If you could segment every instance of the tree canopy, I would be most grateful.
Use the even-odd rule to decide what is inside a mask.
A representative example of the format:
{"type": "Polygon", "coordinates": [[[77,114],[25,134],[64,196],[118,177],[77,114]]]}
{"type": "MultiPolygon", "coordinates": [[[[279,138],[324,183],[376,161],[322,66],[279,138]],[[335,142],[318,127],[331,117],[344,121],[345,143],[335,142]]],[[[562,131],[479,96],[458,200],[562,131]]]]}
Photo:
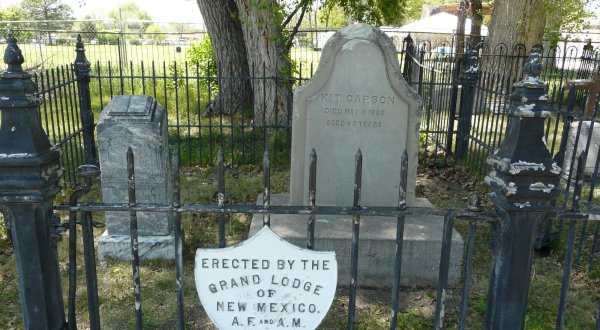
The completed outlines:
{"type": "Polygon", "coordinates": [[[152,19],[151,15],[147,11],[140,8],[136,3],[132,2],[127,2],[116,8],[111,10],[108,14],[108,16],[116,21],[129,22],[130,24],[130,28],[137,30],[144,31],[151,23],[147,22],[137,23],[134,21],[151,21],[152,19]]]}
{"type": "Polygon", "coordinates": [[[26,15],[27,19],[32,20],[68,20],[73,19],[73,12],[72,8],[61,0],[22,0],[20,5],[23,11],[26,15]]]}
{"type": "Polygon", "coordinates": [[[24,20],[26,16],[26,14],[20,6],[16,5],[11,5],[3,9],[0,9],[0,21],[15,21],[24,20]]]}

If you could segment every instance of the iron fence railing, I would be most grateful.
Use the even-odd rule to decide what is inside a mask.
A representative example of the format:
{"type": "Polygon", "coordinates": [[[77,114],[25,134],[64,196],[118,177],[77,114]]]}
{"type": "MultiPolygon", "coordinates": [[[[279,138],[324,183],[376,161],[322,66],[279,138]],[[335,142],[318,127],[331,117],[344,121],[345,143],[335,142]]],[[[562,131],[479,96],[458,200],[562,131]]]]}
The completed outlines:
{"type": "MultiPolygon", "coordinates": [[[[75,65],[76,78],[66,69],[45,70],[37,75],[38,89],[36,95],[46,100],[46,106],[35,119],[43,123],[53,142],[61,146],[71,159],[66,166],[72,174],[80,162],[93,163],[96,159],[83,147],[93,134],[93,123],[84,123],[84,113],[99,111],[112,96],[123,93],[150,93],[163,102],[169,113],[175,139],[173,146],[174,154],[185,154],[196,147],[180,136],[193,136],[192,131],[208,130],[209,139],[199,139],[197,147],[208,154],[205,164],[216,163],[219,175],[223,175],[225,159],[235,162],[242,160],[257,161],[264,150],[269,150],[273,156],[281,145],[281,154],[289,153],[289,126],[258,125],[251,120],[253,112],[236,115],[221,113],[204,116],[202,100],[212,100],[209,86],[216,80],[221,83],[234,78],[190,74],[194,66],[186,66],[183,75],[174,66],[171,76],[166,64],[162,64],[162,73],[157,73],[153,64],[151,74],[146,74],[145,67],[135,68],[131,61],[128,75],[124,73],[122,62],[115,67],[98,63],[91,76],[80,75],[91,68],[84,58],[77,58],[75,65]],[[240,152],[234,138],[245,134],[257,137],[246,142],[251,153],[240,152]],[[89,102],[85,101],[80,83],[89,82],[89,102]],[[283,131],[281,140],[269,140],[278,128],[283,131]],[[192,107],[190,99],[195,99],[197,107],[192,107]]],[[[476,226],[488,224],[497,231],[497,215],[452,210],[423,212],[405,208],[400,194],[398,208],[363,208],[357,203],[350,207],[320,207],[313,203],[309,206],[293,207],[264,206],[213,204],[179,204],[178,171],[172,180],[176,187],[171,205],[139,204],[135,202],[133,155],[129,155],[130,201],[124,204],[78,203],[79,197],[87,191],[95,171],[89,166],[83,167],[87,185],[74,193],[69,204],[57,205],[55,209],[69,211],[69,233],[70,237],[69,326],[75,328],[76,292],[76,224],[81,223],[83,227],[84,252],[91,329],[99,326],[96,268],[93,246],[94,242],[92,212],[129,211],[131,215],[132,236],[136,235],[136,212],[172,212],[176,218],[183,214],[212,214],[218,216],[219,246],[226,246],[224,231],[226,227],[222,215],[237,213],[270,214],[306,214],[310,220],[313,214],[351,214],[355,220],[351,229],[358,238],[360,218],[367,215],[386,215],[398,218],[396,233],[401,248],[404,216],[410,214],[434,214],[444,216],[444,242],[440,257],[439,274],[434,321],[436,327],[442,327],[449,317],[454,317],[459,328],[468,328],[470,285],[476,226]],[[446,284],[448,255],[451,248],[448,233],[457,220],[468,222],[467,244],[461,296],[455,316],[447,310],[449,289],[446,284]]],[[[483,161],[506,139],[503,135],[508,121],[506,107],[519,69],[515,69],[523,62],[520,54],[502,57],[487,68],[484,59],[479,66],[464,59],[450,58],[415,47],[418,53],[402,54],[411,69],[403,73],[424,98],[424,145],[431,146],[444,158],[458,150],[459,136],[471,144],[460,160],[476,173],[486,173],[487,168],[483,161]],[[466,73],[478,73],[475,80],[470,80],[466,73]],[[497,73],[499,64],[505,75],[497,73]],[[447,127],[457,127],[456,133],[447,127]]],[[[554,233],[553,227],[563,230],[565,219],[569,223],[559,302],[556,315],[556,328],[563,328],[567,309],[566,301],[573,265],[587,257],[589,270],[595,265],[598,232],[597,209],[594,193],[599,161],[596,156],[594,167],[586,173],[586,157],[596,149],[593,136],[598,108],[597,99],[591,115],[577,108],[592,94],[579,97],[572,86],[569,94],[564,93],[571,79],[595,76],[598,58],[590,57],[578,62],[585,64],[583,68],[570,68],[557,71],[555,65],[546,66],[540,75],[550,81],[551,103],[557,109],[545,128],[545,143],[550,145],[558,163],[570,158],[570,169],[564,171],[559,195],[548,214],[546,236],[554,233]],[[596,223],[593,236],[588,233],[588,224],[596,223]],[[568,138],[574,137],[572,152],[568,152],[568,138]]],[[[16,218],[24,216],[5,211],[15,203],[34,199],[22,199],[23,190],[16,189],[17,198],[3,198],[2,210],[13,226],[17,239],[23,239],[25,221],[17,222],[16,218]]],[[[356,310],[356,293],[361,288],[354,283],[349,288],[347,309],[349,329],[354,326],[356,310]]],[[[185,313],[182,290],[177,290],[179,328],[184,326],[185,313]]],[[[396,283],[392,297],[390,327],[395,327],[398,287],[396,283]]],[[[134,310],[137,326],[142,327],[140,290],[134,298],[140,308],[134,310]]],[[[60,227],[53,221],[49,226],[47,215],[39,212],[32,215],[41,219],[35,223],[44,226],[60,227]]],[[[10,59],[16,74],[6,79],[27,79],[27,75],[17,69],[17,59],[10,59]]],[[[176,267],[178,281],[184,268],[178,248],[176,267]]],[[[299,82],[292,77],[258,77],[288,82],[299,82]]],[[[395,282],[399,282],[401,261],[397,252],[395,282]]],[[[175,220],[175,234],[181,247],[181,226],[175,220]]],[[[184,161],[190,165],[205,159],[188,156],[184,161]]],[[[352,263],[351,276],[356,278],[356,255],[352,263]]],[[[546,63],[565,63],[566,59],[546,59],[546,63]]],[[[11,169],[14,163],[0,157],[5,167],[11,169]]],[[[133,285],[139,288],[142,282],[139,276],[133,278],[133,285]]],[[[8,194],[15,186],[7,185],[1,193],[8,194]]],[[[493,245],[501,241],[493,236],[487,239],[493,245]]],[[[56,192],[56,187],[42,191],[48,195],[56,192]]],[[[133,238],[133,259],[137,260],[135,242],[133,238]]],[[[589,322],[599,326],[600,318],[589,322]]],[[[139,268],[139,261],[135,261],[131,267],[139,268]]],[[[83,45],[77,45],[78,52],[83,52],[83,45]]],[[[51,264],[50,271],[57,271],[57,267],[51,264]]],[[[179,169],[179,161],[175,161],[174,168],[179,169]]],[[[353,243],[353,251],[358,243],[357,238],[353,243]]],[[[355,185],[360,191],[360,179],[355,185]]],[[[224,192],[224,186],[220,185],[219,192],[224,192]]]]}

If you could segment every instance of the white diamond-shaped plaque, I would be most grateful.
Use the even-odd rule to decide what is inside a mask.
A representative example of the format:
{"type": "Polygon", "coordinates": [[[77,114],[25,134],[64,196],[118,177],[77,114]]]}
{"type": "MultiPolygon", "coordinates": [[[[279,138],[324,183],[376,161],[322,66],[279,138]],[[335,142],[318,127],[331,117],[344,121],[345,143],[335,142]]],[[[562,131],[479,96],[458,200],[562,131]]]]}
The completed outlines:
{"type": "Polygon", "coordinates": [[[283,240],[267,227],[263,227],[258,233],[238,245],[219,249],[198,249],[196,253],[195,268],[195,277],[196,285],[201,302],[208,315],[219,329],[278,329],[285,328],[314,329],[320,324],[330,307],[334,297],[337,283],[337,263],[334,251],[316,251],[300,248],[283,240]]]}

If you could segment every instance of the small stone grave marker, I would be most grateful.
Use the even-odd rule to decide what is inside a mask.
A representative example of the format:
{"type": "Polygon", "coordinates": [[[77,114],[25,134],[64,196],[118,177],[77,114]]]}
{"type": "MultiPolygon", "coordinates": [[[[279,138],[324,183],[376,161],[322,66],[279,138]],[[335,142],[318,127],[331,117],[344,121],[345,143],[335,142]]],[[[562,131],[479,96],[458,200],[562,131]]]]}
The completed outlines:
{"type": "Polygon", "coordinates": [[[197,249],[195,263],[195,275],[196,287],[203,307],[218,329],[266,329],[289,328],[316,329],[329,310],[335,294],[337,279],[337,264],[334,252],[313,251],[297,247],[285,241],[272,232],[268,227],[264,227],[253,236],[238,245],[219,249],[197,249]]]}
{"type": "MultiPolygon", "coordinates": [[[[107,203],[126,203],[128,199],[128,185],[126,153],[130,146],[134,154],[134,164],[136,183],[136,199],[138,203],[170,203],[170,176],[167,119],[165,110],[150,96],[129,95],[125,96],[115,96],[103,110],[97,128],[103,201],[107,203]]],[[[138,212],[139,253],[141,258],[174,258],[174,239],[171,233],[172,221],[167,213],[138,212]]],[[[114,212],[106,212],[106,231],[99,241],[99,256],[102,260],[106,256],[122,259],[130,259],[130,219],[129,212],[114,212]]]]}

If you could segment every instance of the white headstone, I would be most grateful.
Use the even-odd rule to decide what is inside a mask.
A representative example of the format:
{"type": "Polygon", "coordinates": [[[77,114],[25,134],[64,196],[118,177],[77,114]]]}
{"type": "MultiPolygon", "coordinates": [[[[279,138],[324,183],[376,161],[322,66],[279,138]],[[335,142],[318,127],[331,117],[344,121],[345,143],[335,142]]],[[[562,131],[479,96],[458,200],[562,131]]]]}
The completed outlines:
{"type": "Polygon", "coordinates": [[[196,287],[203,307],[218,329],[265,329],[288,328],[316,329],[329,310],[335,294],[337,279],[337,265],[334,252],[320,252],[300,248],[288,243],[276,235],[268,227],[264,227],[257,233],[239,245],[220,249],[198,249],[196,254],[195,273],[196,287]]]}
{"type": "Polygon", "coordinates": [[[414,205],[420,118],[420,106],[418,97],[402,78],[394,45],[386,35],[374,27],[363,24],[355,24],[339,30],[328,42],[324,48],[318,70],[308,83],[296,89],[294,96],[290,204],[295,205],[307,205],[309,160],[310,151],[314,148],[318,156],[317,177],[317,205],[353,205],[354,161],[356,152],[360,147],[363,157],[362,206],[397,206],[399,187],[401,156],[406,148],[409,158],[407,200],[409,206],[414,205]]]}
{"type": "Polygon", "coordinates": [[[571,180],[575,180],[578,158],[587,149],[586,163],[584,171],[584,174],[587,178],[593,176],[600,146],[600,123],[594,123],[592,128],[591,121],[578,121],[570,124],[568,137],[562,170],[562,177],[566,179],[572,171],[571,180]],[[575,149],[576,151],[573,160],[573,154],[575,149]],[[577,141],[577,147],[575,148],[575,143],[577,141]],[[589,148],[587,148],[588,144],[589,139],[589,148]]]}

